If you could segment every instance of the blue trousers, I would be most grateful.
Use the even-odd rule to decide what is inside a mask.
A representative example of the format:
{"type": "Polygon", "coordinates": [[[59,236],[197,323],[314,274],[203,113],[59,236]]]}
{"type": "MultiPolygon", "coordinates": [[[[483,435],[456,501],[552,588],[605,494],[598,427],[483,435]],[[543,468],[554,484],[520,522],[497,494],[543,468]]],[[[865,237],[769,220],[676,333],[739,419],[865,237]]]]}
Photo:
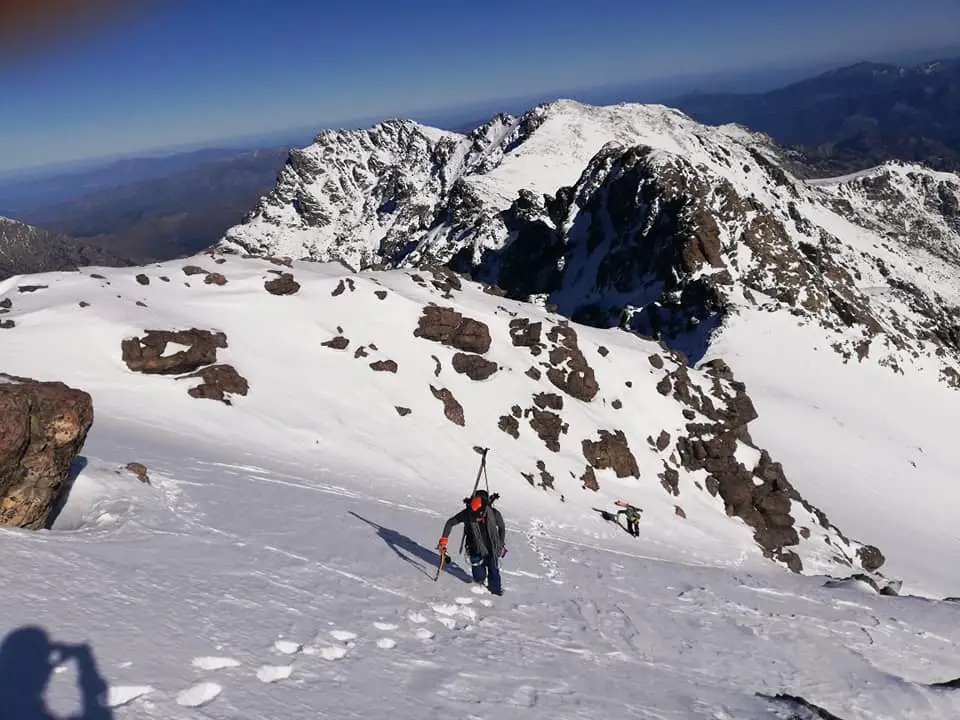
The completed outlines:
{"type": "Polygon", "coordinates": [[[485,557],[479,556],[471,556],[471,569],[473,580],[477,583],[482,583],[488,579],[488,588],[494,594],[498,595],[502,594],[502,590],[500,572],[498,564],[498,558],[494,555],[490,555],[485,557]]]}

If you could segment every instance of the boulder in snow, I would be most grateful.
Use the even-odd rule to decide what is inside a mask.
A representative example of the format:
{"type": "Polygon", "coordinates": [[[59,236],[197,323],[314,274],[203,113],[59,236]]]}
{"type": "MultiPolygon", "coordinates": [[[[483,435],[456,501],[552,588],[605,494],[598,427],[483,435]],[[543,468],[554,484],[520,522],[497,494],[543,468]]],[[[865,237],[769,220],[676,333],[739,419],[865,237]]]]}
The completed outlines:
{"type": "Polygon", "coordinates": [[[169,331],[147,330],[143,338],[129,338],[122,341],[121,347],[123,360],[131,371],[153,374],[178,374],[192,372],[203,366],[216,363],[217,349],[228,347],[225,333],[192,328],[184,331],[169,331]],[[169,343],[187,347],[170,355],[163,355],[169,343]]]}
{"type": "Polygon", "coordinates": [[[0,523],[30,529],[41,529],[45,527],[66,483],[72,463],[82,447],[94,420],[92,399],[88,393],[59,382],[43,382],[0,375],[0,523]]]}

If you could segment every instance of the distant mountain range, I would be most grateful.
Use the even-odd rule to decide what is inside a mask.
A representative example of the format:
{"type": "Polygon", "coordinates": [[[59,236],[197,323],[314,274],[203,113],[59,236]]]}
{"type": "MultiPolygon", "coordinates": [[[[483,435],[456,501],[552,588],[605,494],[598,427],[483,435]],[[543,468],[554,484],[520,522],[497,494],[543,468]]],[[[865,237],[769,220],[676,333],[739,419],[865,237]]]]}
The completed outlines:
{"type": "Polygon", "coordinates": [[[275,182],[278,169],[283,166],[289,152],[289,148],[275,148],[231,155],[201,163],[158,177],[104,189],[64,202],[19,213],[18,217],[27,222],[79,238],[141,262],[159,260],[191,254],[208,246],[228,228],[237,222],[275,182]]]}
{"type": "Polygon", "coordinates": [[[922,163],[939,170],[960,169],[960,58],[906,67],[866,62],[832,71],[770,92],[755,94],[695,94],[682,97],[672,104],[704,124],[738,123],[772,136],[779,144],[797,146],[801,152],[796,159],[808,167],[807,174],[827,176],[871,167],[893,159],[922,163]]]}

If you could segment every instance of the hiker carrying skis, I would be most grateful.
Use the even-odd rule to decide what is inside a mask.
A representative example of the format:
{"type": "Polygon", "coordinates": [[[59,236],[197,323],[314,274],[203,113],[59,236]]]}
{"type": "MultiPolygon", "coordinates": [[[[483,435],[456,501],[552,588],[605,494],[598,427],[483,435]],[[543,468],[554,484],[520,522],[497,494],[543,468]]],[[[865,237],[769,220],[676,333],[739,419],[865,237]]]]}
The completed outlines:
{"type": "Polygon", "coordinates": [[[626,503],[618,502],[617,504],[623,508],[617,511],[617,516],[624,514],[626,520],[628,532],[635,537],[639,537],[639,522],[642,510],[626,503]]]}
{"type": "Polygon", "coordinates": [[[477,490],[469,500],[466,508],[446,521],[438,545],[441,553],[446,551],[448,536],[455,525],[463,523],[465,546],[470,559],[472,576],[476,583],[483,583],[487,579],[489,590],[496,595],[502,595],[502,587],[498,559],[506,554],[505,541],[505,526],[502,516],[497,509],[492,506],[489,495],[485,490],[477,490]]]}

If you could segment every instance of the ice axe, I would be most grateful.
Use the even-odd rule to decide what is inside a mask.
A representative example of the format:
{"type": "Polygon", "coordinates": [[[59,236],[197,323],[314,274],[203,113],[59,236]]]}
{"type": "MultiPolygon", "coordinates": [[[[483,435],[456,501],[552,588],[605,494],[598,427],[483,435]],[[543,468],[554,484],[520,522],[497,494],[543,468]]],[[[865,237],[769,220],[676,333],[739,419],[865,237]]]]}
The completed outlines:
{"type": "Polygon", "coordinates": [[[445,564],[447,558],[447,554],[444,548],[440,548],[440,559],[437,571],[434,579],[435,583],[439,578],[445,564]]]}

